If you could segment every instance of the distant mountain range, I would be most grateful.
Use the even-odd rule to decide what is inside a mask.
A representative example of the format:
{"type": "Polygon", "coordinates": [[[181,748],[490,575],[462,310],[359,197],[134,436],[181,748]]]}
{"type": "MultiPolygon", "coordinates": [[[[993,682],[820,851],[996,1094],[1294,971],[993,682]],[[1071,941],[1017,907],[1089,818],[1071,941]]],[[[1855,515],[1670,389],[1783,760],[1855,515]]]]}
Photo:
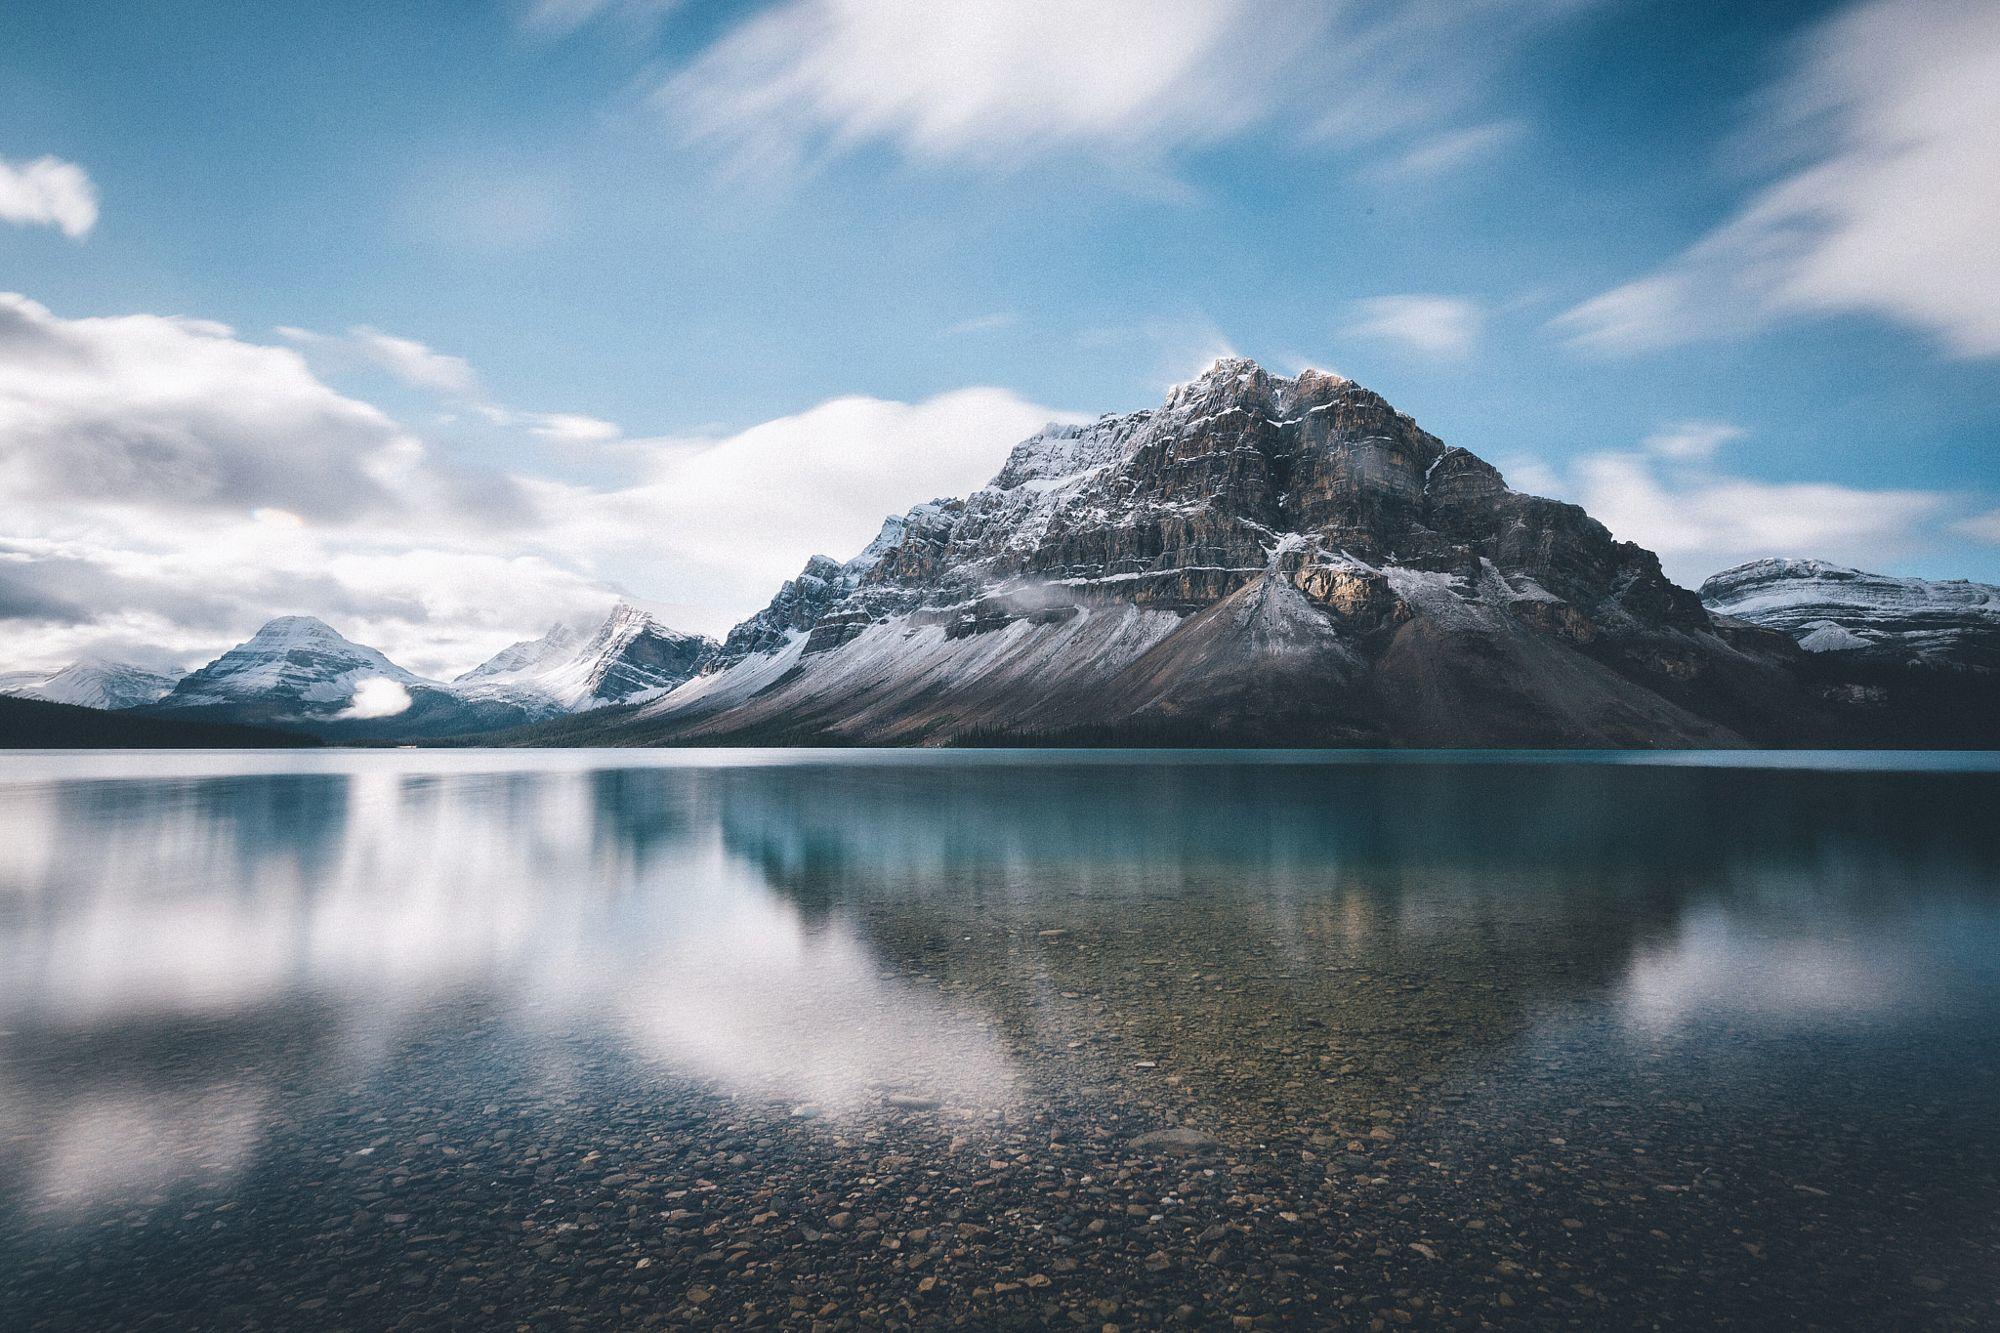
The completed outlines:
{"type": "Polygon", "coordinates": [[[655,698],[696,674],[718,650],[715,641],[674,631],[639,609],[621,603],[600,623],[559,625],[541,639],[515,645],[449,683],[409,672],[375,648],[355,643],[313,616],[280,616],[213,661],[178,678],[122,663],[92,660],[71,666],[44,680],[13,681],[5,691],[19,696],[121,711],[130,716],[259,725],[339,740],[402,740],[492,732],[588,709],[655,698]]]}
{"type": "Polygon", "coordinates": [[[843,563],[820,555],[721,643],[675,631],[627,605],[596,624],[560,624],[448,682],[421,678],[310,617],[287,616],[178,682],[114,663],[84,663],[15,691],[143,713],[290,727],[333,739],[489,737],[506,744],[830,743],[834,744],[1137,743],[1483,746],[2000,745],[2000,590],[1977,584],[1890,578],[1811,560],[1761,560],[1714,575],[1697,594],[1666,579],[1654,554],[1614,537],[1580,507],[1512,490],[1489,463],[1433,437],[1368,389],[1320,371],[1285,378],[1231,357],[1172,393],[1160,408],[1049,428],[1018,446],[988,487],[891,517],[863,553],[843,563]]]}

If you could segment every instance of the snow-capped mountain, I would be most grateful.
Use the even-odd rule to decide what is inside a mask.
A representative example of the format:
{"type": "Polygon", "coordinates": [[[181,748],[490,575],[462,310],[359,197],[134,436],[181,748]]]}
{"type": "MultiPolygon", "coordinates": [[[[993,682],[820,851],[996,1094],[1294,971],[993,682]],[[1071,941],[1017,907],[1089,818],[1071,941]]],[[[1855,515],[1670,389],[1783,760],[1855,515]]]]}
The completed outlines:
{"type": "Polygon", "coordinates": [[[515,643],[473,668],[454,678],[453,685],[470,686],[482,681],[512,678],[571,657],[597,629],[597,621],[573,620],[558,623],[540,637],[515,643]]]}
{"type": "Polygon", "coordinates": [[[600,621],[564,622],[537,639],[515,644],[449,683],[417,675],[372,647],[351,641],[318,618],[293,615],[272,619],[250,638],[174,684],[149,710],[298,728],[333,738],[400,739],[467,735],[515,727],[556,715],[655,697],[693,676],[717,651],[715,641],[674,631],[640,609],[621,604],[600,621]]]}
{"type": "Polygon", "coordinates": [[[253,701],[303,714],[332,714],[350,706],[362,681],[384,680],[407,688],[431,683],[396,664],[376,649],[354,643],[314,616],[292,615],[271,619],[250,638],[180,680],[163,702],[174,708],[199,708],[253,701]]]}
{"type": "Polygon", "coordinates": [[[446,685],[408,671],[374,648],[352,642],[315,617],[292,615],[272,619],[247,640],[182,679],[152,710],[232,721],[288,726],[340,738],[395,738],[458,734],[515,725],[532,718],[519,708],[495,701],[467,701],[446,685]]]}
{"type": "Polygon", "coordinates": [[[637,702],[657,696],[693,677],[715,656],[718,646],[713,639],[677,632],[640,609],[621,602],[599,625],[559,624],[541,638],[514,645],[453,681],[452,688],[467,699],[507,701],[539,717],[581,711],[614,704],[637,702]]]}
{"type": "Polygon", "coordinates": [[[0,687],[0,692],[97,709],[120,710],[141,707],[158,701],[172,689],[179,676],[126,662],[86,657],[45,678],[35,678],[0,687]]]}
{"type": "Polygon", "coordinates": [[[990,485],[966,498],[924,504],[888,524],[863,557],[844,566],[818,557],[764,610],[732,631],[712,669],[632,715],[564,725],[561,737],[635,742],[736,739],[942,743],[1004,737],[1093,740],[1172,738],[1291,743],[1708,745],[1790,737],[1812,709],[1789,669],[1800,653],[1783,637],[1734,622],[1717,628],[1695,594],[1668,582],[1651,552],[1619,541],[1578,507],[1513,491],[1490,464],[1434,438],[1365,387],[1317,370],[1286,378],[1232,357],[1172,392],[1162,407],[1047,429],[1017,447],[990,485]]]}
{"type": "Polygon", "coordinates": [[[1874,657],[2000,670],[2000,588],[1961,580],[1937,581],[1881,575],[1811,559],[1767,559],[1745,563],[1709,577],[1699,590],[1705,603],[1715,612],[1783,631],[1811,653],[1853,653],[1874,657]]]}
{"type": "MultiPolygon", "coordinates": [[[[904,540],[908,519],[898,515],[887,520],[875,539],[857,556],[843,563],[824,555],[813,555],[798,576],[784,584],[768,606],[732,629],[708,667],[718,668],[781,649],[792,636],[810,630],[834,603],[855,590],[861,578],[904,540]]],[[[935,505],[912,510],[912,515],[929,514],[935,505]]]]}

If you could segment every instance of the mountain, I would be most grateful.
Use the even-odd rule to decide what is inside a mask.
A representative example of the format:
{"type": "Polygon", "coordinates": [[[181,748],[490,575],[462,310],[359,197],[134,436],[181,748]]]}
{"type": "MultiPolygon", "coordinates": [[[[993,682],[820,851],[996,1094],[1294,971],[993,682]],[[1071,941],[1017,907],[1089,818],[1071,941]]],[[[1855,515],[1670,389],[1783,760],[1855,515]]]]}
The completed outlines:
{"type": "Polygon", "coordinates": [[[158,701],[172,689],[179,676],[128,663],[86,657],[48,677],[6,686],[4,693],[90,708],[114,710],[139,707],[158,701]]]}
{"type": "Polygon", "coordinates": [[[536,716],[550,716],[654,698],[695,676],[715,655],[719,647],[712,639],[677,632],[640,609],[621,603],[599,625],[559,624],[539,639],[516,644],[451,682],[454,690],[469,700],[507,701],[536,716]]]}
{"type": "Polygon", "coordinates": [[[1339,376],[1309,370],[1288,378],[1231,357],[1171,393],[1160,408],[1048,428],[1017,447],[990,484],[967,498],[932,502],[891,521],[859,560],[842,565],[819,556],[765,609],[730,633],[710,670],[655,701],[531,732],[549,742],[983,743],[988,742],[1673,746],[1797,743],[1821,736],[1828,714],[1796,676],[1804,653],[1785,635],[1737,620],[1714,621],[1697,595],[1668,581],[1652,553],[1620,540],[1576,506],[1513,491],[1490,464],[1429,434],[1373,392],[1339,376]]]}
{"type": "Polygon", "coordinates": [[[339,739],[394,739],[455,734],[515,725],[531,720],[532,715],[505,701],[464,699],[449,686],[405,670],[374,648],[354,643],[315,617],[294,615],[272,619],[247,640],[182,679],[148,712],[291,728],[339,739]]]}
{"type": "Polygon", "coordinates": [[[477,735],[589,709],[656,698],[697,673],[716,653],[715,641],[674,631],[640,609],[621,604],[601,621],[558,624],[540,638],[513,645],[449,683],[420,676],[310,616],[283,616],[267,622],[255,635],[178,681],[147,712],[291,728],[339,740],[408,740],[477,735]]]}
{"type": "Polygon", "coordinates": [[[0,697],[0,748],[157,748],[161,749],[294,747],[320,744],[317,739],[299,733],[220,722],[188,721],[125,710],[111,711],[19,697],[0,697]]]}
{"type": "Polygon", "coordinates": [[[1843,653],[1886,662],[1912,662],[2000,670],[2000,588],[1961,580],[1935,581],[1875,574],[1817,560],[1768,559],[1742,564],[1709,577],[1699,591],[1704,602],[1712,611],[1783,631],[1812,654],[1843,653]]]}
{"type": "Polygon", "coordinates": [[[1876,574],[1818,560],[1771,559],[1742,564],[1706,579],[1700,591],[1706,605],[1720,618],[1783,632],[1805,651],[1799,677],[1820,703],[1834,714],[1834,735],[1851,744],[1974,747],[2000,746],[2000,588],[1960,580],[1936,581],[1876,574]]]}
{"type": "Polygon", "coordinates": [[[474,686],[480,682],[512,678],[572,656],[593,633],[596,625],[592,622],[578,620],[558,623],[539,638],[517,642],[475,667],[454,678],[452,684],[462,686],[474,686]]]}

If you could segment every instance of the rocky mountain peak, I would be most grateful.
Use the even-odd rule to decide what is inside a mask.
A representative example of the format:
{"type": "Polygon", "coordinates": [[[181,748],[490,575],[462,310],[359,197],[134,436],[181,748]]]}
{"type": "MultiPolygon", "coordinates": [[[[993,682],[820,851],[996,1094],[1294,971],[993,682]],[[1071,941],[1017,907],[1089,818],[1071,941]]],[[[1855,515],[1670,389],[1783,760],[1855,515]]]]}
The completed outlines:
{"type": "Polygon", "coordinates": [[[454,684],[466,699],[487,703],[504,703],[541,717],[629,701],[669,689],[701,671],[718,648],[714,640],[674,630],[644,608],[622,600],[600,619],[592,623],[560,624],[542,638],[514,645],[458,678],[454,684]]]}
{"type": "Polygon", "coordinates": [[[991,483],[965,498],[920,505],[887,525],[861,558],[839,565],[817,558],[727,639],[700,688],[669,695],[645,711],[667,735],[832,734],[845,739],[936,739],[978,729],[1148,728],[1185,715],[1216,734],[1288,740],[1373,738],[1415,742],[1662,735],[1689,742],[1733,733],[1687,706],[1699,694],[1727,716],[1745,715],[1765,671],[1716,634],[1697,596],[1668,582],[1651,552],[1620,541],[1576,506],[1516,492],[1475,453],[1439,441],[1373,391],[1324,371],[1277,376],[1245,358],[1226,358],[1170,392],[1159,407],[1048,426],[1013,449],[991,483]]]}

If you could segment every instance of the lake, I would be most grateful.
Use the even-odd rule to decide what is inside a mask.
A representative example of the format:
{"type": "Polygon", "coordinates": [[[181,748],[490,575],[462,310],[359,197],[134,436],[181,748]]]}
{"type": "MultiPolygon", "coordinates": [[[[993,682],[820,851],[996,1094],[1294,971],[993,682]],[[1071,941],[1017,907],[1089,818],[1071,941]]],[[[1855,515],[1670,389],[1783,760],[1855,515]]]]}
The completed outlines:
{"type": "Polygon", "coordinates": [[[762,1326],[809,1328],[1713,1324],[1991,1327],[2000,1323],[2000,775],[1994,756],[1036,752],[359,752],[13,754],[0,759],[0,1328],[762,1326]]]}

